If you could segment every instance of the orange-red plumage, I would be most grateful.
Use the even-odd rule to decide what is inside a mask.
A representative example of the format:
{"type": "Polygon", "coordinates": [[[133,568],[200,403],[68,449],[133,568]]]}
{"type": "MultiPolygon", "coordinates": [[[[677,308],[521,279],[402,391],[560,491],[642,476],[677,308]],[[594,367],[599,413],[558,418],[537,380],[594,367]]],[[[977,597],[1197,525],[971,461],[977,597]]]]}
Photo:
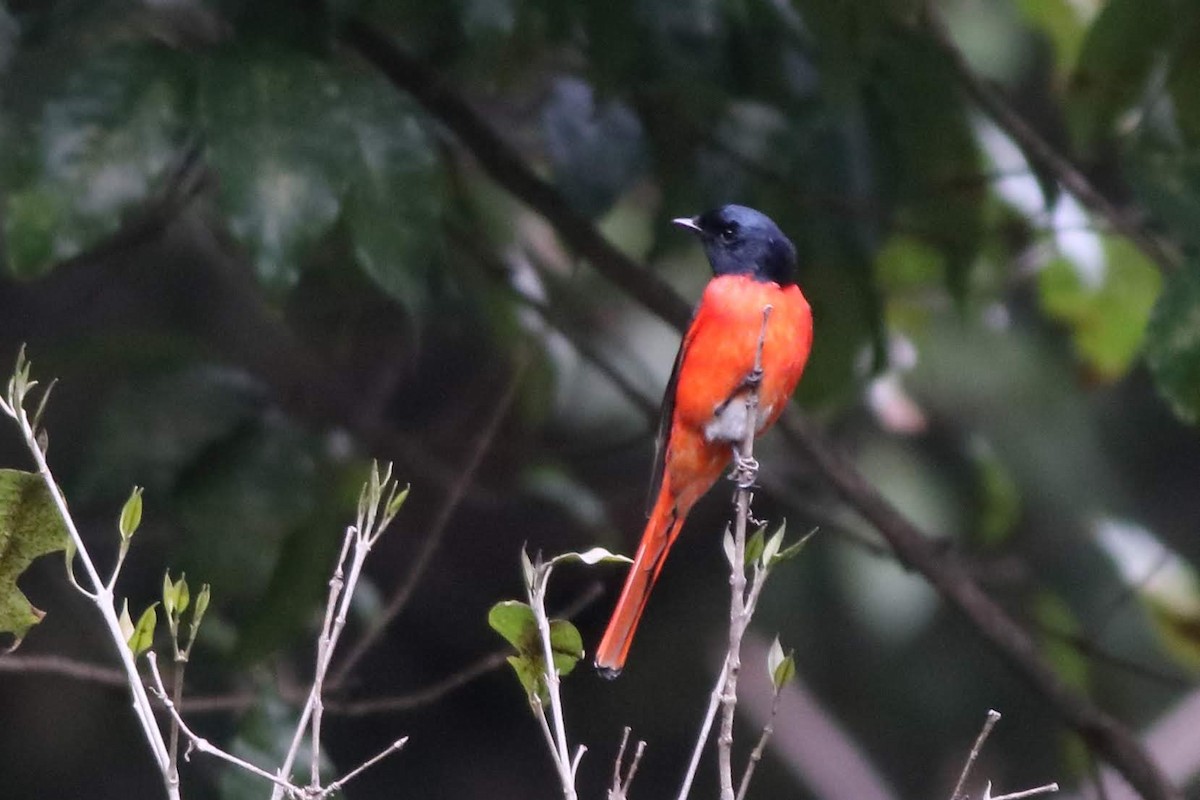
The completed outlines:
{"type": "MultiPolygon", "coordinates": [[[[772,306],[762,353],[763,374],[759,389],[758,434],[770,427],[784,409],[804,369],[812,344],[812,318],[808,303],[795,283],[781,284],[760,274],[761,270],[738,272],[728,270],[709,281],[682,344],[664,402],[664,414],[656,472],[657,494],[633,564],[594,660],[603,674],[614,677],[623,666],[651,589],[690,509],[722,473],[733,455],[733,443],[739,440],[736,415],[744,415],[744,381],[753,369],[765,306],[772,306]]],[[[710,259],[719,272],[721,266],[708,246],[710,259]]]]}

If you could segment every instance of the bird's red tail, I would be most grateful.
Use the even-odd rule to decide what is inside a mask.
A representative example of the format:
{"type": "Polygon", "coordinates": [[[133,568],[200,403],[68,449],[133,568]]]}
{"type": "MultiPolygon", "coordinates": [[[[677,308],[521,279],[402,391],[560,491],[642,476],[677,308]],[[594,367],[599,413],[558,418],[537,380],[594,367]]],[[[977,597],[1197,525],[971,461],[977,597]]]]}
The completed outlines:
{"type": "Polygon", "coordinates": [[[662,569],[667,553],[677,537],[684,522],[685,514],[678,509],[673,494],[664,486],[653,509],[622,591],[603,637],[597,649],[595,664],[602,677],[616,678],[622,670],[638,624],[646,605],[650,592],[662,569]]]}

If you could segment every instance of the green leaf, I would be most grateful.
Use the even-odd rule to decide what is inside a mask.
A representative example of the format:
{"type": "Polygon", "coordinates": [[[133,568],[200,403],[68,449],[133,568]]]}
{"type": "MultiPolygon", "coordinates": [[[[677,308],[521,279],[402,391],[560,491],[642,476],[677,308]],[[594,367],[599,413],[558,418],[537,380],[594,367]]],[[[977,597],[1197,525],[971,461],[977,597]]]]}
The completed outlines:
{"type": "Polygon", "coordinates": [[[374,76],[354,74],[341,78],[344,89],[343,107],[337,110],[339,123],[345,130],[339,134],[352,149],[345,155],[349,183],[344,205],[344,218],[352,239],[355,259],[375,284],[411,312],[421,312],[428,303],[429,284],[440,278],[436,270],[444,244],[441,234],[441,219],[448,192],[436,146],[415,103],[374,76]]]}
{"type": "Polygon", "coordinates": [[[300,264],[312,246],[326,234],[341,212],[339,163],[321,163],[338,147],[326,121],[341,90],[321,61],[270,50],[229,49],[204,61],[198,88],[199,117],[209,142],[209,158],[221,179],[221,205],[232,233],[245,247],[261,281],[271,289],[288,289],[299,278],[300,264]]]}
{"type": "Polygon", "coordinates": [[[791,545],[779,551],[777,555],[767,563],[767,567],[772,567],[778,564],[794,559],[799,554],[818,531],[819,529],[815,527],[797,541],[791,545]]]}
{"type": "Polygon", "coordinates": [[[488,619],[490,627],[502,636],[520,652],[525,652],[530,637],[537,638],[535,617],[529,605],[520,601],[501,601],[493,606],[489,612],[488,619]]]}
{"type": "Polygon", "coordinates": [[[1118,118],[1139,100],[1157,57],[1174,31],[1176,15],[1169,0],[1109,0],[1088,29],[1069,87],[1067,117],[1075,141],[1084,152],[1091,152],[1098,144],[1115,136],[1118,118]]]}
{"type": "MultiPolygon", "coordinates": [[[[517,655],[510,656],[508,660],[529,695],[542,697],[545,691],[543,647],[532,609],[525,603],[518,601],[503,601],[493,606],[488,615],[489,625],[517,649],[517,655]]],[[[559,676],[569,674],[584,654],[582,638],[577,628],[568,620],[551,620],[549,633],[555,671],[559,676]]]]}
{"type": "Polygon", "coordinates": [[[314,248],[341,218],[349,231],[355,258],[379,287],[411,308],[422,306],[441,245],[440,219],[445,192],[437,150],[414,103],[371,74],[352,71],[292,52],[265,48],[235,48],[209,58],[202,71],[199,88],[200,117],[210,140],[210,159],[222,177],[221,201],[234,236],[245,246],[263,284],[280,291],[294,285],[314,248]]]}
{"type": "Polygon", "coordinates": [[[119,520],[119,531],[122,539],[127,542],[130,540],[139,527],[141,522],[143,507],[142,494],[144,489],[135,486],[122,509],[119,520]]]}
{"type": "MultiPolygon", "coordinates": [[[[150,606],[143,612],[127,642],[135,657],[142,655],[152,647],[154,634],[157,623],[157,613],[156,608],[158,604],[157,602],[150,606]]],[[[127,608],[124,613],[127,613],[127,608]]]]}
{"type": "Polygon", "coordinates": [[[194,608],[190,626],[189,640],[194,640],[197,632],[209,605],[210,599],[210,585],[205,582],[202,586],[197,598],[194,608]]]}
{"type": "MultiPolygon", "coordinates": [[[[765,542],[761,555],[761,563],[764,565],[769,565],[773,563],[779,552],[784,540],[786,532],[786,520],[777,529],[765,542]]],[[[764,524],[759,530],[765,531],[766,527],[764,524]]]]}
{"type": "Polygon", "coordinates": [[[30,628],[44,618],[44,613],[33,606],[17,586],[17,580],[35,558],[65,548],[68,538],[67,530],[43,480],[38,474],[0,468],[0,632],[13,634],[15,640],[10,649],[17,647],[30,628]]]}
{"type": "Polygon", "coordinates": [[[756,563],[763,555],[764,551],[764,544],[765,526],[759,526],[746,542],[744,553],[744,563],[748,565],[756,563]]]}
{"type": "Polygon", "coordinates": [[[576,562],[591,566],[604,562],[613,563],[632,563],[632,559],[626,556],[613,553],[602,547],[594,547],[586,551],[580,552],[568,552],[554,557],[549,561],[550,565],[576,562]]]}
{"type": "Polygon", "coordinates": [[[785,655],[778,637],[776,635],[768,652],[767,661],[767,669],[776,693],[793,679],[795,674],[794,651],[789,650],[785,655]]]}
{"type": "Polygon", "coordinates": [[[1132,243],[1121,237],[1105,236],[1104,241],[1105,264],[1102,275],[1097,278],[1088,276],[1065,258],[1054,259],[1038,275],[1039,298],[1045,311],[1052,317],[1070,326],[1074,348],[1095,375],[1104,381],[1114,381],[1125,374],[1140,350],[1152,307],[1159,293],[1161,279],[1159,271],[1132,243]]]}
{"type": "Polygon", "coordinates": [[[181,578],[176,581],[171,581],[169,570],[164,575],[162,591],[162,605],[173,627],[186,611],[190,602],[190,595],[185,574],[181,574],[181,578]]]}
{"type": "Polygon", "coordinates": [[[411,485],[406,485],[404,489],[400,490],[391,500],[385,510],[386,517],[394,517],[400,511],[407,499],[410,493],[411,485]]]}
{"type": "Polygon", "coordinates": [[[128,604],[128,598],[123,601],[121,610],[118,620],[120,630],[127,644],[132,637],[135,631],[135,627],[129,613],[128,604]]]}
{"type": "Polygon", "coordinates": [[[0,141],[0,173],[20,176],[7,195],[3,215],[8,267],[17,276],[32,277],[40,274],[51,264],[78,254],[116,230],[130,210],[144,203],[158,179],[177,158],[186,130],[183,117],[183,88],[175,54],[164,47],[120,47],[85,58],[31,118],[15,125],[10,137],[21,141],[0,141]]]}
{"type": "Polygon", "coordinates": [[[1180,418],[1192,424],[1200,422],[1200,264],[1189,262],[1168,276],[1147,327],[1145,351],[1147,363],[1159,390],[1180,418]]]}

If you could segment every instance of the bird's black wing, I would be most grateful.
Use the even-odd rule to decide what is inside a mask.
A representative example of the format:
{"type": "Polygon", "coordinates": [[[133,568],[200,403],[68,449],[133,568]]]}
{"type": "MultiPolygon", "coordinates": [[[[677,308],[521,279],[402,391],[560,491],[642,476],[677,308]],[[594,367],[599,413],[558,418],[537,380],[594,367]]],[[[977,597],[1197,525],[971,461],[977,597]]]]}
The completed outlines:
{"type": "Polygon", "coordinates": [[[655,454],[651,479],[647,501],[647,516],[652,512],[663,481],[666,457],[670,434],[675,403],[676,391],[683,361],[691,338],[692,326],[696,315],[694,311],[685,336],[680,345],[661,405],[655,443],[655,454]]]}

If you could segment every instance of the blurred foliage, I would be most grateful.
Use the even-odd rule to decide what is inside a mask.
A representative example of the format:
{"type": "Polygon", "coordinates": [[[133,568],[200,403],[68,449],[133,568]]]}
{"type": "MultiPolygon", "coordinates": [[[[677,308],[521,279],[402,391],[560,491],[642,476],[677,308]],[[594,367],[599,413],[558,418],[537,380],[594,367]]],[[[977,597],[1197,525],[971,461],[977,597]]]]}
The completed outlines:
{"type": "MultiPolygon", "coordinates": [[[[1200,405],[1200,5],[1184,0],[944,0],[933,4],[971,65],[1065,158],[1180,262],[1165,268],[1078,203],[973,104],[953,61],[921,22],[916,0],[388,0],[3,0],[0,4],[0,364],[25,340],[61,387],[48,413],[52,461],[104,564],[115,558],[111,521],[133,486],[145,486],[144,520],[126,571],[131,609],[151,607],[167,565],[211,586],[213,600],[187,678],[204,692],[261,691],[272,668],[286,689],[302,679],[327,579],[369,457],[389,458],[413,488],[412,517],[374,555],[346,637],[357,638],[414,567],[438,524],[446,531],[404,612],[339,692],[341,700],[417,691],[496,648],[484,620],[499,598],[515,596],[519,550],[629,550],[641,525],[653,415],[678,339],[567,248],[541,217],[489,176],[444,118],[389,82],[340,37],[348,20],[366,19],[443,77],[569,208],[691,300],[708,276],[699,249],[667,220],[730,201],[763,208],[795,239],[816,323],[815,350],[798,394],[888,497],[971,566],[983,584],[1038,630],[1044,655],[1073,684],[1140,725],[1171,704],[1179,689],[1175,667],[1195,665],[1192,611],[1138,611],[1132,580],[1101,555],[1096,519],[1130,519],[1184,564],[1199,562],[1196,423],[1200,405]],[[478,436],[524,353],[534,354],[513,410],[483,445],[478,436]],[[1072,643],[1086,639],[1167,678],[1141,682],[1072,643]],[[443,506],[478,448],[483,464],[448,517],[443,506]]],[[[932,590],[889,560],[794,453],[767,439],[760,515],[834,528],[763,599],[763,622],[795,645],[795,668],[903,795],[929,796],[985,707],[1000,706],[1025,734],[988,751],[1018,778],[1082,781],[1077,746],[940,609],[932,590]]],[[[581,667],[564,684],[590,751],[581,781],[603,785],[604,744],[632,723],[653,748],[634,790],[666,795],[705,688],[724,582],[718,538],[727,505],[702,503],[669,565],[624,678],[602,686],[581,667]]],[[[355,781],[356,797],[390,796],[398,780],[431,796],[525,797],[554,790],[536,732],[511,706],[511,675],[494,675],[405,717],[331,718],[337,767],[357,764],[400,726],[414,738],[402,756],[355,781]]],[[[0,693],[5,718],[35,707],[56,734],[0,736],[0,782],[13,797],[136,796],[145,774],[114,774],[106,796],[87,779],[87,760],[63,770],[55,737],[80,715],[64,698],[0,693]]],[[[221,715],[206,733],[245,754],[277,751],[293,713],[265,700],[252,713],[221,715]]],[[[71,615],[54,613],[35,635],[85,660],[95,656],[71,615]]],[[[20,588],[51,611],[65,602],[59,573],[33,568],[20,588]]],[[[196,770],[199,797],[258,796],[240,777],[196,770]]],[[[795,779],[769,755],[760,774],[763,796],[794,794],[795,779]]],[[[584,649],[599,634],[614,588],[576,621],[584,649]]],[[[553,614],[593,579],[572,575],[550,599],[553,614]]],[[[133,764],[134,740],[101,754],[111,764],[133,764]]],[[[0,433],[5,467],[25,458],[10,434],[0,433]]]]}

